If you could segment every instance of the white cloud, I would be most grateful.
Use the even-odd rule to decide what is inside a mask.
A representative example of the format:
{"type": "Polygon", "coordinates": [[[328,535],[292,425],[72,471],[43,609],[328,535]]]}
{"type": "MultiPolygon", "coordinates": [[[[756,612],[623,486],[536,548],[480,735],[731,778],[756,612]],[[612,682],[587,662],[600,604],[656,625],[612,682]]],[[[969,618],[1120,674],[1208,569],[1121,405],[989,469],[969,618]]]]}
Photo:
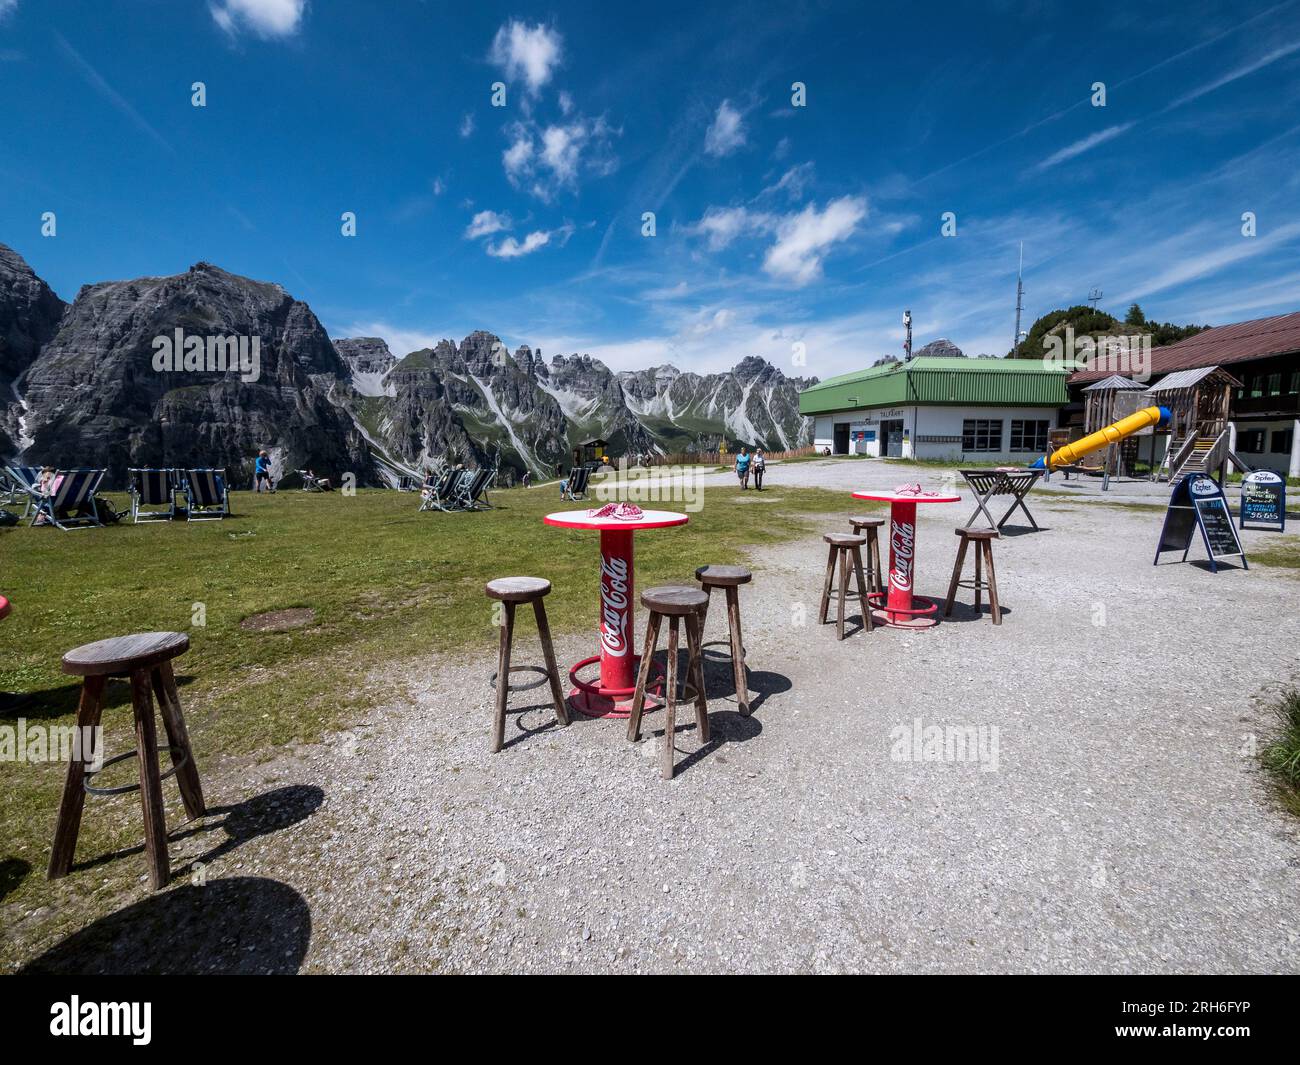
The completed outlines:
{"type": "Polygon", "coordinates": [[[725,208],[709,207],[698,223],[688,228],[688,232],[706,237],[710,251],[723,250],[742,234],[767,230],[773,227],[772,217],[762,212],[753,212],[744,207],[731,207],[725,208]]]}
{"type": "Polygon", "coordinates": [[[784,191],[793,202],[802,198],[804,192],[813,175],[814,167],[813,162],[806,162],[788,169],[775,184],[767,187],[763,190],[763,194],[773,194],[784,191]]]}
{"type": "Polygon", "coordinates": [[[511,145],[503,154],[503,164],[508,178],[515,184],[528,172],[534,152],[531,133],[521,125],[516,127],[511,145]]]}
{"type": "Polygon", "coordinates": [[[513,237],[507,237],[494,244],[489,244],[486,250],[489,255],[497,258],[512,259],[527,255],[553,242],[561,244],[565,243],[572,234],[573,228],[570,224],[551,231],[535,231],[527,235],[521,243],[513,237]]]}
{"type": "Polygon", "coordinates": [[[1279,60],[1300,50],[1300,39],[1279,47],[1267,53],[1258,59],[1235,69],[1213,81],[1201,86],[1171,103],[1165,110],[1172,110],[1255,72],[1279,60]]]}
{"type": "Polygon", "coordinates": [[[1044,170],[1075,157],[1126,132],[1136,123],[1129,122],[1123,124],[1112,126],[1076,141],[1061,149],[1037,164],[1036,170],[1044,170]]]}
{"type": "Polygon", "coordinates": [[[848,238],[867,215],[867,206],[865,198],[846,196],[828,203],[824,210],[819,211],[815,204],[810,204],[797,214],[786,216],[777,227],[777,241],[768,251],[764,261],[764,270],[773,277],[788,280],[797,286],[805,285],[821,276],[822,262],[832,245],[848,238]]]}
{"type": "Polygon", "coordinates": [[[572,95],[567,91],[561,90],[558,95],[558,101],[562,114],[566,116],[570,115],[573,111],[575,106],[572,95]]]}
{"type": "Polygon", "coordinates": [[[209,5],[213,18],[222,29],[233,36],[243,28],[264,39],[288,37],[299,31],[306,6],[306,0],[217,0],[209,5]]]}
{"type": "Polygon", "coordinates": [[[0,19],[2,19],[14,11],[17,7],[18,0],[0,0],[0,19]]]}
{"type": "Polygon", "coordinates": [[[489,60],[501,69],[507,79],[514,81],[522,79],[531,94],[536,95],[549,80],[562,59],[562,38],[559,33],[541,24],[531,27],[521,21],[511,20],[500,27],[495,35],[489,54],[489,60]]]}
{"type": "Polygon", "coordinates": [[[512,142],[503,155],[503,164],[508,178],[516,188],[523,188],[547,202],[562,188],[576,188],[580,177],[584,172],[601,176],[612,172],[618,163],[610,148],[611,132],[603,117],[593,120],[579,117],[568,123],[543,126],[531,121],[513,123],[506,131],[512,142]]]}
{"type": "Polygon", "coordinates": [[[491,210],[483,210],[474,215],[464,235],[466,239],[474,239],[511,229],[513,224],[509,214],[496,212],[491,210]]]}
{"type": "Polygon", "coordinates": [[[466,113],[462,119],[459,128],[459,135],[463,138],[467,138],[471,136],[475,129],[475,120],[472,113],[466,113]]]}
{"type": "Polygon", "coordinates": [[[723,100],[705,136],[705,152],[716,157],[726,156],[744,145],[746,140],[741,113],[732,107],[729,100],[723,100]]]}

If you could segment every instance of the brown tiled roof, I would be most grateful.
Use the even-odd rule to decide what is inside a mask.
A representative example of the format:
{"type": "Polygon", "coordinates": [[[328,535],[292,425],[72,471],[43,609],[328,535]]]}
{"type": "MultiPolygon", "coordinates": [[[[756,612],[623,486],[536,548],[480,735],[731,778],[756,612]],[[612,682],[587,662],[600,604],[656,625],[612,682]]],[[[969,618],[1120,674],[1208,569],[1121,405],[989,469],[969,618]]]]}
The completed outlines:
{"type": "MultiPolygon", "coordinates": [[[[1152,375],[1161,375],[1180,370],[1220,365],[1300,351],[1300,312],[1214,327],[1174,344],[1152,349],[1152,375]]],[[[1069,384],[1086,384],[1108,376],[1109,370],[1075,372],[1069,379],[1069,384]]]]}

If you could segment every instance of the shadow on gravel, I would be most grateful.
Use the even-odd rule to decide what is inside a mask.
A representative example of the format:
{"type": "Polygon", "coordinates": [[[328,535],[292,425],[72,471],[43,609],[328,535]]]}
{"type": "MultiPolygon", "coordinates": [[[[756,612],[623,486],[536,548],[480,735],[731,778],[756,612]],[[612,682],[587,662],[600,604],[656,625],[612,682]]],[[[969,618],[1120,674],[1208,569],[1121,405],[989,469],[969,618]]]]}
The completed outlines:
{"type": "MultiPolygon", "coordinates": [[[[992,624],[990,608],[986,599],[978,611],[974,607],[973,603],[964,603],[958,600],[954,602],[951,615],[944,617],[941,599],[937,616],[941,624],[961,623],[982,621],[988,624],[992,624]]],[[[1013,613],[1013,609],[1005,605],[1000,605],[1001,613],[1004,618],[1008,617],[1013,613]]]]}
{"type": "Polygon", "coordinates": [[[293,974],[299,970],[311,936],[311,914],[304,898],[288,885],[268,878],[236,877],[212,880],[203,886],[187,885],[159,893],[105,917],[70,936],[20,969],[18,974],[293,974]]]}
{"type": "MultiPolygon", "coordinates": [[[[306,819],[318,809],[324,798],[324,790],[314,785],[291,785],[270,791],[233,805],[225,806],[209,805],[204,819],[168,833],[169,839],[175,842],[221,830],[226,836],[192,862],[201,864],[216,860],[249,840],[281,830],[306,819]],[[224,814],[221,820],[213,819],[224,814]]],[[[144,853],[142,844],[74,864],[73,870],[78,872],[126,857],[144,853]]],[[[173,868],[173,876],[181,871],[173,868]]]]}

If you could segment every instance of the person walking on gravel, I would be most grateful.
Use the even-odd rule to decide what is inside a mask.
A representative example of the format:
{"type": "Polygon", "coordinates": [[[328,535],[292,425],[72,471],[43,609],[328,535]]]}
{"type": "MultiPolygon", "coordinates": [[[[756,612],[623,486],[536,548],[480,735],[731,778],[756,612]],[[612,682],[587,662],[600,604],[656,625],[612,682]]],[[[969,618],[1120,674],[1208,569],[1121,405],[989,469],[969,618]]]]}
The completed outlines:
{"type": "Polygon", "coordinates": [[[755,486],[756,490],[761,491],[764,484],[762,484],[765,471],[765,459],[763,451],[760,447],[755,453],[752,460],[752,470],[755,482],[755,486]]]}
{"type": "Polygon", "coordinates": [[[741,451],[736,455],[735,466],[736,474],[743,490],[748,489],[748,482],[751,459],[746,447],[742,446],[741,451]]]}

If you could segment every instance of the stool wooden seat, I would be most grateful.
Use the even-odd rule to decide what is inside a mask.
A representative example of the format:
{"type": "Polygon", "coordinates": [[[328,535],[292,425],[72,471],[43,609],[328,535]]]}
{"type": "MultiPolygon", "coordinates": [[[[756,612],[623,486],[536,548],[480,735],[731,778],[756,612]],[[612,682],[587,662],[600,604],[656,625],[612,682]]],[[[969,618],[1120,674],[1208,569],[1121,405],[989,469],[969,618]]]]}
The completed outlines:
{"type": "Polygon", "coordinates": [[[548,680],[558,722],[563,726],[569,725],[568,708],[562,690],[543,599],[552,589],[550,580],[527,576],[514,576],[490,580],[483,586],[487,597],[502,603],[504,615],[501,623],[498,668],[492,680],[497,690],[490,751],[495,754],[503,748],[505,736],[505,716],[510,692],[528,690],[548,680]],[[533,666],[510,666],[516,608],[519,604],[532,603],[545,663],[545,670],[533,666]],[[543,672],[545,678],[529,685],[510,685],[508,676],[513,672],[543,672]]]}
{"type": "Polygon", "coordinates": [[[657,586],[641,592],[641,603],[649,612],[646,634],[628,725],[628,740],[634,742],[640,739],[640,727],[649,676],[662,620],[666,616],[670,622],[667,655],[667,674],[664,697],[665,720],[660,752],[661,777],[672,780],[674,770],[679,623],[684,619],[688,646],[688,659],[685,689],[693,692],[701,745],[711,741],[702,664],[700,613],[708,604],[708,595],[703,591],[689,586],[657,586]]]}
{"type": "Polygon", "coordinates": [[[853,516],[849,520],[854,534],[867,536],[867,550],[865,564],[867,585],[872,592],[884,594],[883,576],[884,572],[880,562],[879,531],[886,523],[886,519],[882,517],[853,516]]]}
{"type": "Polygon", "coordinates": [[[696,579],[700,581],[706,596],[706,602],[700,613],[701,641],[708,614],[712,588],[717,587],[723,590],[727,607],[730,649],[739,711],[745,717],[751,716],[751,708],[749,703],[745,651],[742,639],[738,595],[738,586],[752,581],[752,573],[748,568],[740,566],[714,565],[704,565],[695,570],[696,579]]]}
{"type": "Polygon", "coordinates": [[[545,596],[551,591],[551,582],[545,579],[523,576],[492,579],[485,584],[485,594],[492,599],[505,602],[530,602],[545,596]]]}
{"type": "Polygon", "coordinates": [[[945,605],[944,617],[950,616],[958,587],[973,588],[975,611],[981,613],[981,593],[987,588],[989,597],[990,611],[993,624],[1000,625],[1001,617],[991,543],[1000,537],[997,530],[960,527],[954,530],[960,541],[945,605]],[[962,575],[967,549],[972,541],[975,545],[974,579],[970,581],[963,580],[962,575]],[[987,581],[981,575],[981,558],[987,569],[987,581]]]}
{"type": "Polygon", "coordinates": [[[830,546],[824,584],[819,613],[819,624],[829,623],[828,613],[834,580],[837,558],[839,567],[837,624],[837,636],[841,641],[844,637],[845,602],[848,594],[848,574],[851,561],[857,584],[856,595],[860,602],[864,629],[870,632],[874,626],[863,569],[861,549],[867,542],[866,536],[833,532],[824,534],[823,539],[830,546]]]}
{"type": "Polygon", "coordinates": [[[76,749],[68,764],[47,875],[51,880],[66,875],[71,868],[87,793],[108,795],[137,790],[141,794],[146,854],[152,887],[163,888],[171,878],[161,783],[165,777],[175,775],[187,814],[193,819],[205,815],[205,805],[170,661],[189,650],[189,638],[182,633],[152,632],[107,639],[75,648],[62,657],[63,672],[84,677],[77,715],[78,736],[89,736],[101,723],[104,685],[110,676],[130,677],[137,748],[104,761],[101,767],[134,756],[138,761],[139,783],[111,788],[94,788],[85,780],[98,771],[87,769],[87,751],[79,758],[76,749]],[[172,760],[172,770],[161,774],[153,702],[156,697],[168,742],[164,747],[172,760]]]}

